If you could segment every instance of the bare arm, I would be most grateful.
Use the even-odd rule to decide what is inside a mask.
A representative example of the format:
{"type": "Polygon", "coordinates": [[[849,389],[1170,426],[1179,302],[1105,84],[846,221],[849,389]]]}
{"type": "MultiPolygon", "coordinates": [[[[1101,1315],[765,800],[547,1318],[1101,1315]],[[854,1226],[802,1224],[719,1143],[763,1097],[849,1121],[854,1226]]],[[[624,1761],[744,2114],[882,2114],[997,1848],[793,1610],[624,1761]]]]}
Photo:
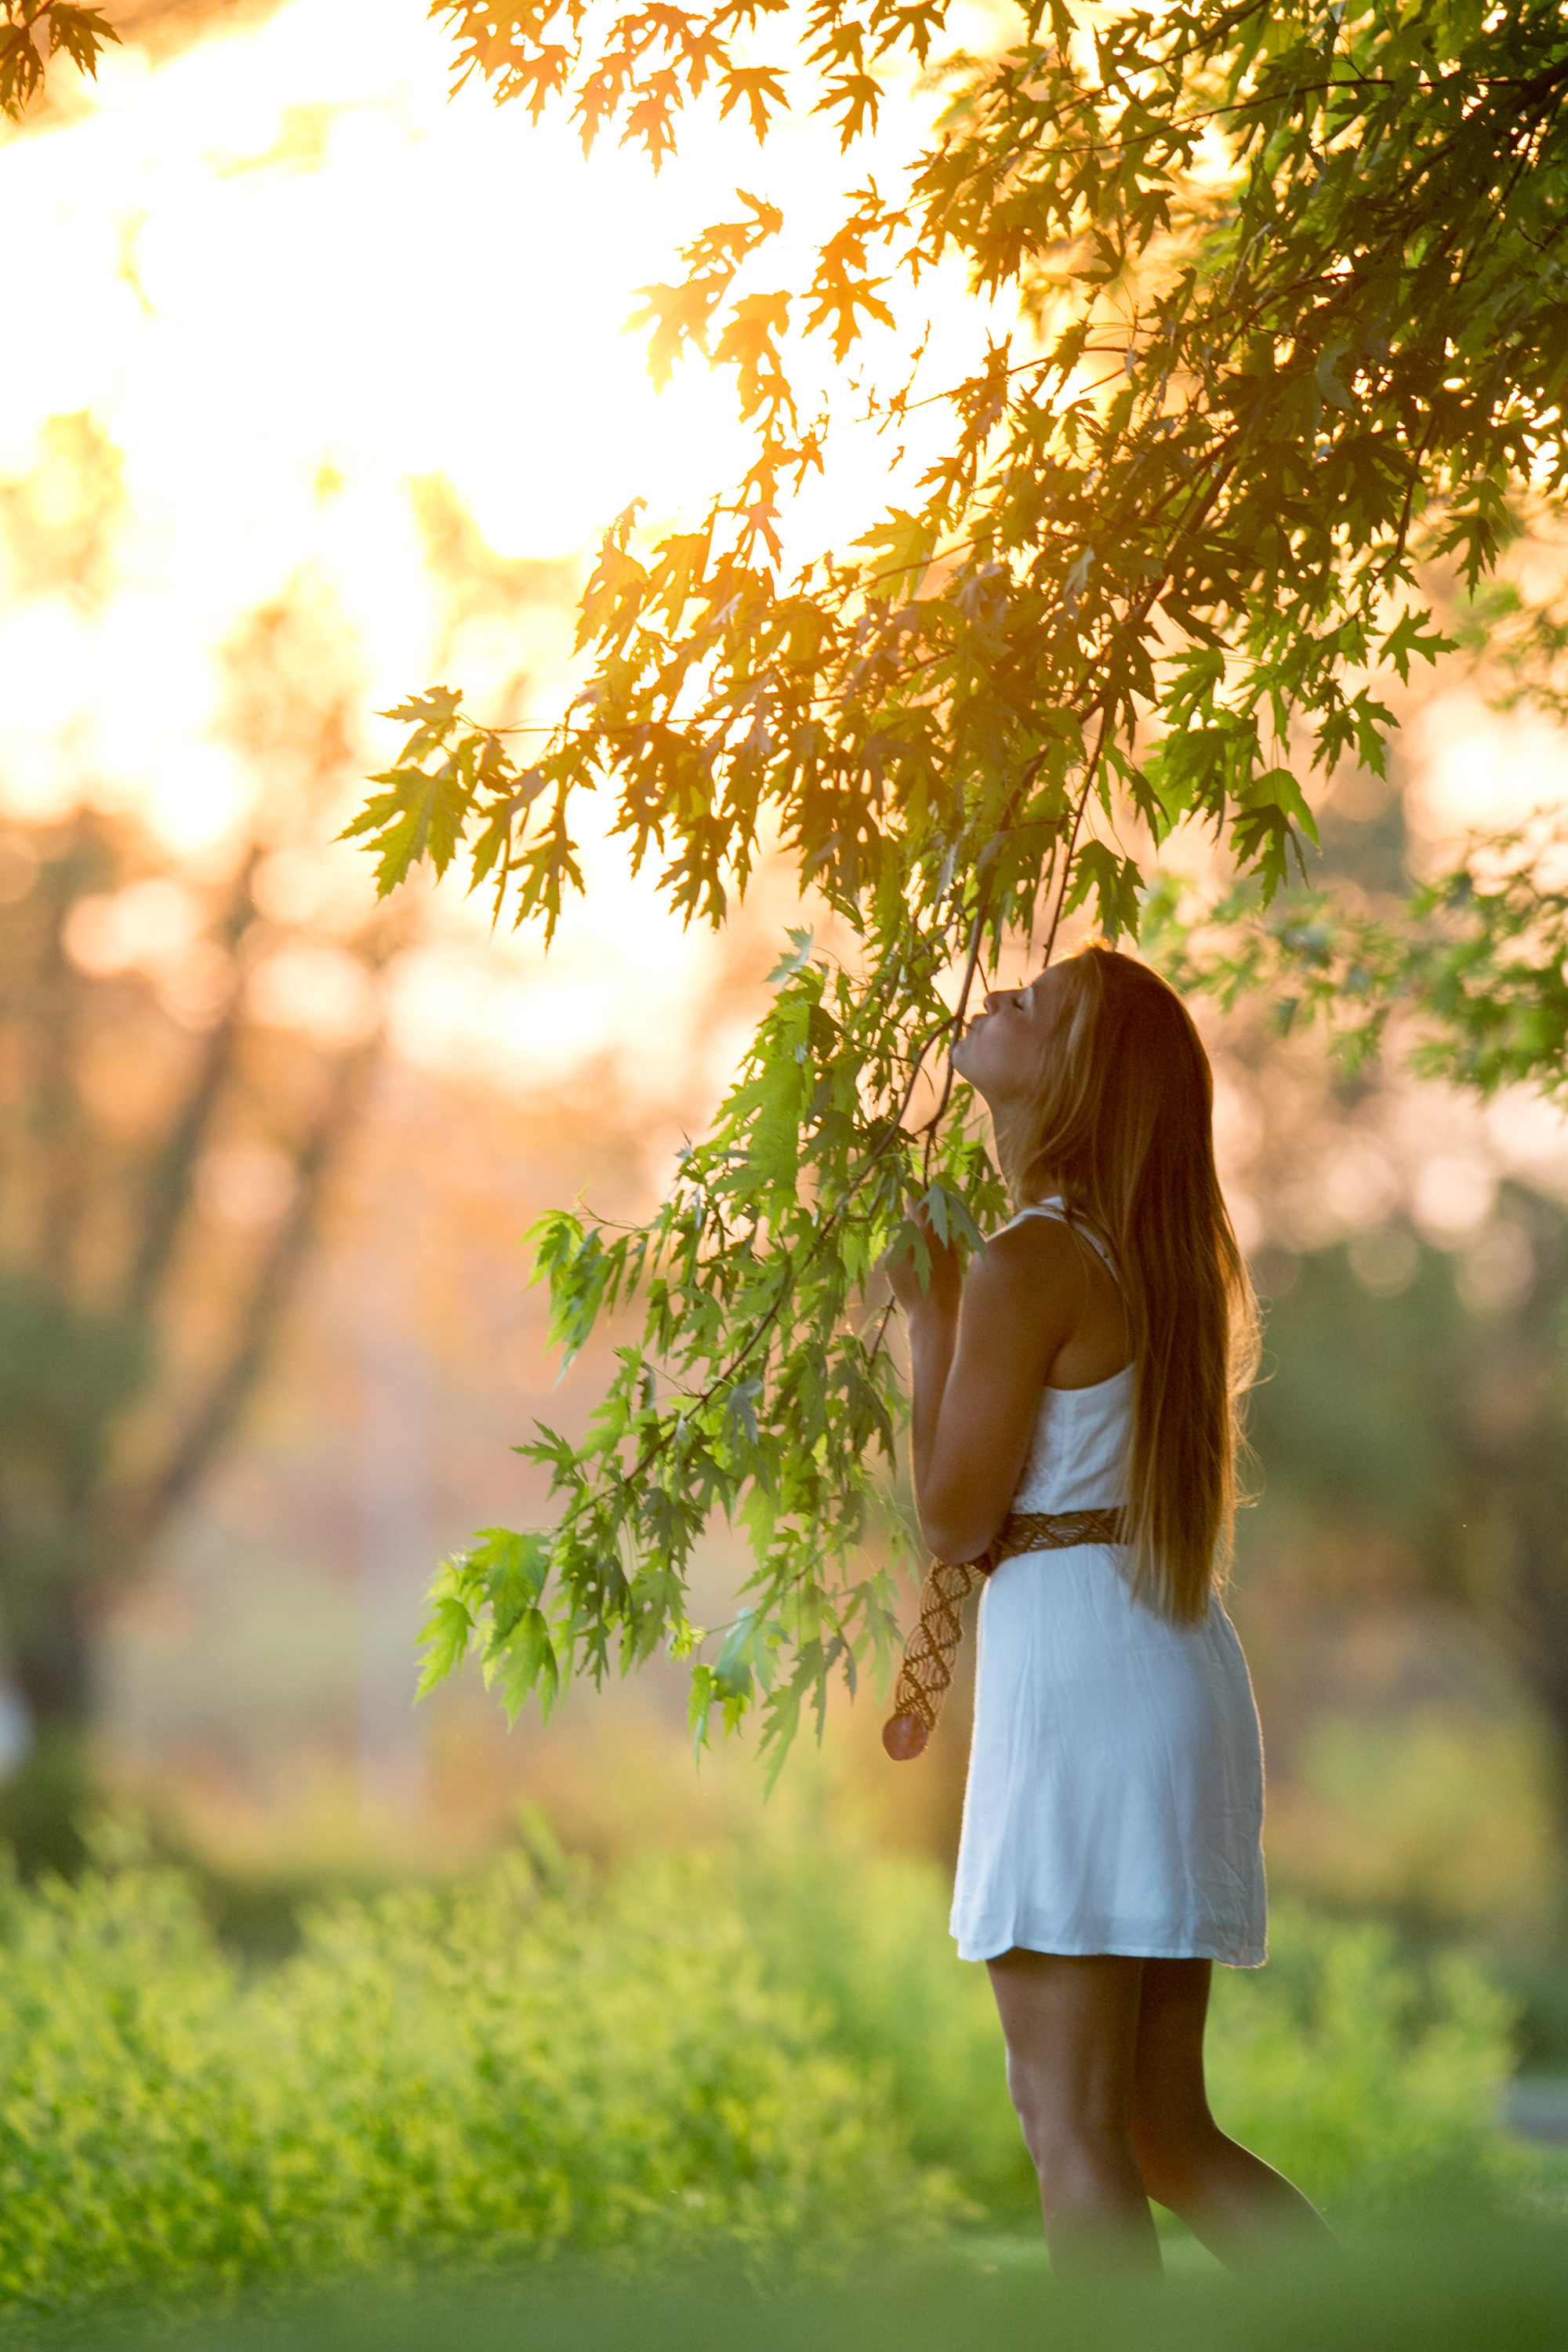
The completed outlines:
{"type": "Polygon", "coordinates": [[[955,1256],[929,1235],[933,1276],[924,1294],[908,1261],[890,1268],[894,1290],[908,1317],[913,1380],[912,1459],[917,1506],[923,1533],[936,1557],[949,1560],[972,1559],[984,1550],[1003,1523],[1016,1487],[1047,1373],[1079,1321],[1087,1293],[1080,1246],[1058,1223],[1031,1220],[997,1234],[974,1262],[961,1291],[955,1256]]]}

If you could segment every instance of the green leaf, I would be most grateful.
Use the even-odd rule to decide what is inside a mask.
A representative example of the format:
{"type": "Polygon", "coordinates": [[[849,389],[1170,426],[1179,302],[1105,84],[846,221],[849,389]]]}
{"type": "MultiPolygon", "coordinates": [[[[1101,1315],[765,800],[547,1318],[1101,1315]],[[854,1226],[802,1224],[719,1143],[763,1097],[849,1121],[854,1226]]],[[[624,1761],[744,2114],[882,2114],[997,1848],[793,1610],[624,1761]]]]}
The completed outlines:
{"type": "Polygon", "coordinates": [[[1072,878],[1063,910],[1069,912],[1095,897],[1100,929],[1111,941],[1125,930],[1136,938],[1140,914],[1141,872],[1131,857],[1119,858],[1106,845],[1091,840],[1081,845],[1077,856],[1072,878]]]}
{"type": "Polygon", "coordinates": [[[805,969],[810,963],[815,936],[814,930],[806,928],[789,928],[785,933],[791,943],[791,953],[779,961],[766,975],[766,983],[771,985],[791,979],[805,969]]]}
{"type": "Polygon", "coordinates": [[[912,516],[900,510],[860,536],[853,544],[875,551],[866,592],[882,604],[916,592],[930,563],[936,535],[931,518],[912,516]]]}

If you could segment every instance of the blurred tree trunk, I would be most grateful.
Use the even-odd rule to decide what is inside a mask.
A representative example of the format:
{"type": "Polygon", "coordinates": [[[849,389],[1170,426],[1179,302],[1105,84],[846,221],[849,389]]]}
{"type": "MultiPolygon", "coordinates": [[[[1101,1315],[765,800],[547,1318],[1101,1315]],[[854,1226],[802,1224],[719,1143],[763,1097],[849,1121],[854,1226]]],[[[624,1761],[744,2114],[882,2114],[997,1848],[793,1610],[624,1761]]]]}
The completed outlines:
{"type": "Polygon", "coordinates": [[[29,1877],[47,1868],[69,1874],[84,1857],[81,1818],[93,1795],[89,1738],[95,1710],[94,1648],[83,1611],[80,1587],[59,1577],[34,1584],[24,1607],[14,1607],[9,1576],[0,1580],[0,1612],[11,1679],[31,1721],[32,1746],[0,1793],[0,1828],[13,1847],[18,1868],[29,1877]]]}
{"type": "Polygon", "coordinates": [[[54,1731],[79,1732],[92,1719],[94,1695],[91,1643],[81,1607],[79,1588],[58,1578],[35,1586],[24,1608],[5,1610],[5,1633],[11,1676],[34,1724],[36,1735],[54,1731]]]}
{"type": "Polygon", "coordinates": [[[13,828],[0,847],[33,875],[0,932],[0,1627],[8,1675],[30,1720],[32,1749],[0,1792],[0,1825],[25,1870],[72,1866],[81,1856],[79,1816],[90,1795],[98,1620],[142,1570],[174,1514],[211,1466],[254,1390],[304,1264],[332,1164],[357,1118],[382,1039],[377,974],[391,940],[384,926],[313,947],[339,985],[363,989],[362,1018],[335,1036],[258,1017],[252,981],[267,955],[300,947],[256,900],[264,845],[254,842],[219,885],[195,883],[132,827],[83,812],[61,827],[13,828]]]}

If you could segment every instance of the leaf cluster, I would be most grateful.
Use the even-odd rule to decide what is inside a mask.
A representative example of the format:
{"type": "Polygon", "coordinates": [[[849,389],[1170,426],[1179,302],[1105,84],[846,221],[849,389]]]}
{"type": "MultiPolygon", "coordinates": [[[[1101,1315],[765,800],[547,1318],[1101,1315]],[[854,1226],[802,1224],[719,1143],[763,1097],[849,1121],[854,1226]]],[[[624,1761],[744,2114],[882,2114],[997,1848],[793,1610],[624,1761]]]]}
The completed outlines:
{"type": "Polygon", "coordinates": [[[62,50],[82,73],[95,78],[98,58],[104,46],[121,38],[99,9],[73,5],[73,0],[0,0],[5,15],[0,23],[0,114],[15,121],[43,87],[47,58],[62,50]]]}
{"type": "MultiPolygon", "coordinates": [[[[615,1374],[581,1444],[543,1424],[519,1452],[550,1472],[560,1511],[549,1536],[489,1529],[442,1570],[433,1591],[425,1688],[455,1667],[478,1635],[485,1671],[513,1714],[531,1693],[551,1706],[573,1672],[638,1664],[662,1644],[692,1660],[691,1725],[700,1741],[715,1706],[730,1727],[760,1706],[765,1743],[781,1758],[806,1704],[820,1717],[832,1674],[886,1658],[895,1632],[893,1576],[866,1541],[888,1520],[900,1394],[872,1278],[884,1250],[916,1239],[906,1204],[922,1196],[939,1229],[973,1244],[1001,1189],[959,1117],[931,1151],[880,1108],[912,1054],[882,1000],[795,933],[771,1008],[708,1137],[681,1152],[677,1185],[648,1225],[625,1229],[559,1211],[534,1227],[537,1276],[550,1283],[552,1336],[570,1361],[604,1317],[637,1315],[641,1334],[616,1348],[615,1374]],[[691,1622],[686,1601],[694,1549],[715,1515],[744,1528],[756,1561],[732,1622],[712,1630],[691,1622]]],[[[889,1526],[892,1565],[910,1547],[896,1514],[889,1526]]],[[[935,1027],[948,1017],[933,995],[922,1008],[935,1027]]]]}
{"type": "Polygon", "coordinates": [[[554,102],[565,104],[588,152],[604,131],[619,129],[622,143],[640,145],[656,169],[676,151],[679,116],[710,89],[719,96],[721,119],[741,109],[761,141],[788,101],[784,86],[788,67],[752,61],[744,39],[765,19],[784,19],[778,36],[812,79],[814,109],[835,122],[845,148],[878,121],[889,68],[901,53],[923,66],[946,17],[946,0],[874,0],[868,10],[844,5],[846,0],[810,0],[797,12],[788,0],[729,0],[713,10],[682,8],[661,1],[625,10],[584,0],[523,0],[523,5],[491,6],[479,0],[431,0],[430,16],[450,19],[458,50],[458,88],[477,72],[490,81],[500,102],[522,98],[535,121],[554,102]]]}

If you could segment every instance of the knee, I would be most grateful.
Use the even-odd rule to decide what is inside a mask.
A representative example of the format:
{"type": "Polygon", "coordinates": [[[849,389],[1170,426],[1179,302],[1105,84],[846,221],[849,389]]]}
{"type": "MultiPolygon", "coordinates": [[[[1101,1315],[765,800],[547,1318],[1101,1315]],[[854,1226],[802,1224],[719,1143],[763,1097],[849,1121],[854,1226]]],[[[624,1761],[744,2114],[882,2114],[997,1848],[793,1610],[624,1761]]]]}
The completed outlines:
{"type": "Polygon", "coordinates": [[[1109,2167],[1125,2168],[1128,2153],[1126,2126],[1088,2116],[1060,2112],[1027,2095],[1015,2093],[1014,2100],[1026,2146],[1036,2170],[1046,2210],[1071,2208],[1109,2167]]]}
{"type": "Polygon", "coordinates": [[[1062,2137],[1059,2117],[1054,2114],[1048,2102],[1037,2095],[1032,2084],[1009,2069],[1009,2092],[1028,2153],[1037,2170],[1051,2160],[1062,2137]]]}
{"type": "Polygon", "coordinates": [[[1210,2117],[1184,2118],[1179,2123],[1152,2122],[1134,2114],[1131,2126],[1132,2147],[1148,2196],[1169,2210],[1178,2211],[1198,2191],[1224,2137],[1210,2117]]]}
{"type": "Polygon", "coordinates": [[[1047,2171],[1055,2169],[1060,2161],[1063,2150],[1071,2135],[1063,2131],[1058,2120],[1031,2102],[1015,2097],[1014,2103],[1025,2144],[1031,2160],[1043,2180],[1047,2171]]]}

